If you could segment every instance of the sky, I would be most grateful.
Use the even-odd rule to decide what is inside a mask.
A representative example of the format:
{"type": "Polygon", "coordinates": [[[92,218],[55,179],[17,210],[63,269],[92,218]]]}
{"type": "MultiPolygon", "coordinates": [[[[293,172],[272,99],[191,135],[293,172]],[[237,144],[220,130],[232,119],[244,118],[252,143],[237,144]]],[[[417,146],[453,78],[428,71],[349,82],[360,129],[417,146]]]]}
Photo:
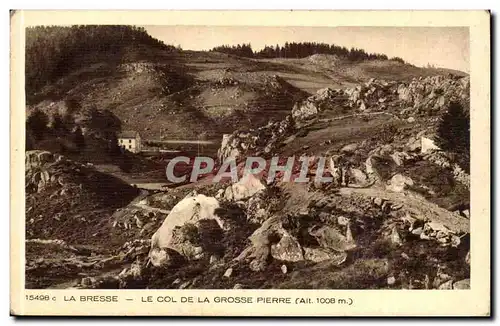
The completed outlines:
{"type": "Polygon", "coordinates": [[[430,64],[438,67],[454,69],[469,72],[469,27],[306,27],[302,26],[298,27],[232,26],[156,26],[144,26],[150,35],[168,44],[179,45],[186,50],[208,50],[216,46],[225,44],[232,45],[244,43],[251,43],[253,50],[260,50],[266,45],[282,45],[286,42],[319,42],[349,47],[363,48],[366,52],[385,54],[390,57],[397,56],[412,64],[419,66],[430,64]]]}

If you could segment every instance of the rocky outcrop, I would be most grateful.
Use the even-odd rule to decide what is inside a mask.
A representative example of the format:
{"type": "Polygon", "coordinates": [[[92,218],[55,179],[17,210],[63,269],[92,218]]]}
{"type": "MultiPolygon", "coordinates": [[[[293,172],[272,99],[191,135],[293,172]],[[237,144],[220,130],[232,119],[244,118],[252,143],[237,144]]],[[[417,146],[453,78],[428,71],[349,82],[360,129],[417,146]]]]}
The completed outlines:
{"type": "Polygon", "coordinates": [[[470,97],[470,77],[465,77],[459,78],[455,77],[445,76],[438,75],[438,76],[414,78],[409,84],[399,84],[397,88],[398,98],[403,101],[406,107],[413,111],[439,111],[447,106],[452,101],[465,99],[470,97]]]}
{"type": "Polygon", "coordinates": [[[291,116],[289,116],[283,120],[276,122],[270,122],[266,125],[262,127],[245,131],[235,131],[234,133],[224,135],[221,145],[216,155],[221,163],[226,159],[231,158],[237,160],[245,155],[254,154],[262,155],[271,153],[285,138],[291,135],[291,133],[294,129],[294,124],[291,116]]]}
{"type": "MultiPolygon", "coordinates": [[[[414,78],[410,83],[400,83],[392,81],[379,80],[373,78],[361,85],[343,90],[324,89],[305,100],[296,104],[292,111],[293,117],[298,120],[306,120],[311,118],[326,109],[336,106],[347,106],[362,112],[375,111],[383,111],[393,107],[398,109],[400,114],[404,116],[415,113],[432,111],[439,112],[446,108],[451,101],[469,99],[470,82],[469,77],[460,77],[436,75],[438,76],[414,78]]],[[[414,117],[410,117],[414,121],[414,117]]]]}
{"type": "Polygon", "coordinates": [[[346,99],[346,95],[342,90],[338,90],[329,88],[325,88],[317,91],[317,93],[313,95],[302,101],[296,103],[292,109],[292,116],[295,121],[303,121],[311,118],[315,116],[321,112],[325,110],[333,109],[336,107],[341,107],[346,99]]]}
{"type": "Polygon", "coordinates": [[[364,84],[345,90],[345,93],[349,96],[348,105],[361,111],[374,110],[385,110],[391,105],[396,105],[401,108],[400,115],[406,115],[418,112],[425,112],[432,111],[439,112],[446,108],[451,101],[467,99],[469,96],[470,82],[469,77],[458,78],[453,76],[448,76],[436,75],[438,76],[414,78],[409,84],[373,79],[364,84]]]}
{"type": "Polygon", "coordinates": [[[385,110],[387,107],[388,103],[393,102],[396,97],[395,90],[397,83],[374,79],[372,77],[368,82],[353,88],[346,89],[345,92],[348,96],[348,106],[362,111],[385,110]]]}

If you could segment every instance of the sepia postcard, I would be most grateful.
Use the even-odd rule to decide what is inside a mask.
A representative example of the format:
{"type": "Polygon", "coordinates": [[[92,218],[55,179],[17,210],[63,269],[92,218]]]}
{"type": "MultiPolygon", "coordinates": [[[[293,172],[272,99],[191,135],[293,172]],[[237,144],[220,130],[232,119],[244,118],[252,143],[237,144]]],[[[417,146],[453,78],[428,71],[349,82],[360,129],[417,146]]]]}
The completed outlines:
{"type": "Polygon", "coordinates": [[[11,14],[11,268],[11,314],[17,316],[454,316],[490,316],[490,12],[484,11],[49,11],[13,10],[11,14]]]}

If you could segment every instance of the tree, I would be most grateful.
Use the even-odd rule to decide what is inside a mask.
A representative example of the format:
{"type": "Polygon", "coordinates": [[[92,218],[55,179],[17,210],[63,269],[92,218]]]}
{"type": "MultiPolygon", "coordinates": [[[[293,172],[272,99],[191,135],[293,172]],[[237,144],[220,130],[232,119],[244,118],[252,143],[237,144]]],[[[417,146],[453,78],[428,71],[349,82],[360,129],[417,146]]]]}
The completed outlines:
{"type": "Polygon", "coordinates": [[[457,163],[468,172],[469,171],[470,149],[470,118],[468,113],[460,102],[455,101],[450,103],[447,112],[443,114],[438,125],[437,138],[437,145],[443,150],[457,154],[457,163]]]}
{"type": "Polygon", "coordinates": [[[26,124],[27,131],[29,130],[34,139],[38,141],[44,138],[48,131],[48,127],[47,127],[49,120],[48,116],[44,112],[40,110],[36,109],[32,113],[27,119],[26,124]]]}
{"type": "Polygon", "coordinates": [[[66,134],[68,132],[67,127],[63,118],[61,114],[57,112],[53,114],[52,119],[52,132],[55,136],[62,135],[66,134]]]}
{"type": "Polygon", "coordinates": [[[79,150],[83,149],[85,146],[85,141],[84,136],[80,127],[77,127],[73,133],[73,141],[79,150]]]}
{"type": "Polygon", "coordinates": [[[81,25],[68,27],[58,26],[45,26],[27,27],[26,32],[26,48],[25,67],[26,83],[25,87],[28,100],[35,100],[34,95],[46,85],[53,82],[72,70],[89,64],[88,59],[84,60],[81,58],[96,58],[113,53],[119,54],[123,51],[131,48],[153,50],[161,50],[174,51],[176,47],[165,44],[149,35],[143,27],[139,27],[124,25],[81,25]]]}

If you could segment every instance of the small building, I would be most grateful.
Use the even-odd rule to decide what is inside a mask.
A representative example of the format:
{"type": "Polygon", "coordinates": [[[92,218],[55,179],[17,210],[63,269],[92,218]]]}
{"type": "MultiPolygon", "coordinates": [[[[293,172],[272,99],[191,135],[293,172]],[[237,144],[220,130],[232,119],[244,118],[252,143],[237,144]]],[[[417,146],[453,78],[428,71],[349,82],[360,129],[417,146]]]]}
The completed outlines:
{"type": "Polygon", "coordinates": [[[141,138],[139,132],[135,131],[122,131],[118,136],[118,145],[123,149],[129,151],[133,153],[138,153],[142,151],[141,138]]]}

